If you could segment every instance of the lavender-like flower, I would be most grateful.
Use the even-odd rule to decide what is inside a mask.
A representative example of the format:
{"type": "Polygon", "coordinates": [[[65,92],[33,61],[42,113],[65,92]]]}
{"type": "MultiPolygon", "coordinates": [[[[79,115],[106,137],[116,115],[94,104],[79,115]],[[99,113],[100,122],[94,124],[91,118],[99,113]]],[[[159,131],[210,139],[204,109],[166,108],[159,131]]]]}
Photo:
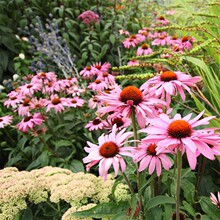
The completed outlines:
{"type": "Polygon", "coordinates": [[[61,37],[60,30],[58,26],[58,24],[55,18],[51,20],[47,18],[47,22],[45,25],[45,29],[41,21],[40,17],[36,17],[37,21],[38,22],[34,25],[36,26],[30,25],[31,30],[27,30],[26,34],[29,35],[29,41],[31,45],[31,50],[46,56],[44,58],[40,57],[35,63],[38,69],[31,67],[32,70],[37,71],[41,70],[41,72],[45,65],[45,63],[48,67],[48,63],[46,60],[48,59],[54,63],[63,73],[65,77],[66,78],[67,78],[74,73],[78,76],[79,76],[78,71],[75,66],[74,61],[74,59],[67,44],[66,40],[61,37]],[[38,37],[33,36],[31,33],[34,30],[38,36],[38,37]]]}

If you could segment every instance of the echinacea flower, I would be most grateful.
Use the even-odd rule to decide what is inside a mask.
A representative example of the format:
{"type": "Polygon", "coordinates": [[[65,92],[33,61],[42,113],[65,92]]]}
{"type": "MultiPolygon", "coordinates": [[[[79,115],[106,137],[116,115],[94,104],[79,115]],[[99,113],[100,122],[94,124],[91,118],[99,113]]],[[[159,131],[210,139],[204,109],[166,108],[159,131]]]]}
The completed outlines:
{"type": "Polygon", "coordinates": [[[113,125],[116,124],[117,128],[117,129],[121,130],[120,129],[129,127],[131,124],[131,120],[129,118],[125,117],[124,117],[121,115],[116,114],[118,115],[115,116],[109,115],[106,120],[107,120],[108,124],[108,126],[104,129],[112,129],[113,125]]]}
{"type": "Polygon", "coordinates": [[[27,117],[23,118],[21,122],[16,125],[17,129],[22,132],[27,133],[29,129],[31,130],[37,125],[41,125],[44,121],[44,117],[40,114],[42,113],[36,113],[33,115],[29,114],[27,117]]]}
{"type": "Polygon", "coordinates": [[[142,46],[137,49],[137,54],[136,52],[137,56],[145,55],[148,55],[153,53],[153,50],[145,43],[143,44],[142,45],[142,46]]]}
{"type": "Polygon", "coordinates": [[[8,125],[12,123],[12,120],[13,116],[7,115],[6,116],[0,117],[0,128],[3,128],[8,125]]]}
{"type": "Polygon", "coordinates": [[[139,64],[139,60],[133,59],[131,59],[128,63],[127,65],[130,66],[138,66],[139,64]]]}
{"type": "Polygon", "coordinates": [[[140,89],[149,91],[150,94],[154,94],[157,98],[163,99],[165,98],[168,104],[168,106],[171,102],[171,95],[176,96],[178,91],[183,101],[185,101],[185,96],[184,89],[188,91],[189,94],[191,94],[190,87],[195,87],[197,82],[201,81],[203,79],[199,76],[197,76],[193,77],[182,72],[175,71],[177,72],[169,71],[165,71],[160,74],[150,79],[141,86],[140,89]]]}
{"type": "Polygon", "coordinates": [[[165,46],[167,43],[167,39],[168,41],[167,37],[168,37],[166,33],[162,34],[161,34],[157,37],[159,38],[154,39],[151,44],[155,46],[165,46]]]}
{"type": "Polygon", "coordinates": [[[107,123],[107,122],[97,117],[93,120],[88,122],[90,123],[86,124],[85,128],[89,129],[89,131],[98,130],[104,129],[108,124],[107,123]]]}
{"type": "Polygon", "coordinates": [[[84,103],[84,100],[76,96],[77,97],[71,98],[66,98],[64,102],[63,103],[64,106],[69,107],[77,108],[78,107],[82,107],[84,103]]]}
{"type": "Polygon", "coordinates": [[[167,25],[171,22],[163,16],[160,16],[156,18],[156,20],[159,24],[163,25],[167,25]]]}
{"type": "Polygon", "coordinates": [[[86,87],[94,91],[99,91],[97,92],[103,91],[103,90],[108,88],[108,84],[104,81],[101,81],[98,77],[95,81],[90,83],[90,84],[86,87]]]}
{"type": "Polygon", "coordinates": [[[89,79],[96,75],[97,73],[96,69],[92,66],[86,66],[84,69],[79,72],[79,74],[83,76],[85,79],[89,79]]]}
{"type": "Polygon", "coordinates": [[[56,95],[51,95],[50,101],[49,99],[46,104],[47,107],[46,112],[51,111],[49,110],[54,109],[56,113],[57,112],[62,112],[64,109],[64,104],[65,98],[61,98],[56,95]]]}
{"type": "Polygon", "coordinates": [[[125,87],[122,91],[119,86],[115,86],[114,90],[110,91],[110,93],[103,93],[102,95],[98,95],[99,100],[100,100],[107,104],[107,106],[99,109],[98,112],[103,115],[110,112],[116,112],[119,114],[121,114],[126,117],[130,117],[132,112],[132,109],[134,109],[137,119],[139,125],[142,129],[146,124],[146,117],[153,117],[154,113],[155,106],[157,105],[159,109],[159,107],[166,106],[166,103],[158,99],[150,97],[149,95],[144,92],[142,93],[137,87],[133,86],[129,86],[125,87]]]}
{"type": "Polygon", "coordinates": [[[124,47],[126,48],[135,47],[136,47],[136,46],[138,43],[137,36],[134,34],[133,34],[128,37],[130,38],[127,38],[122,42],[124,47]]]}
{"type": "Polygon", "coordinates": [[[117,134],[116,125],[114,125],[110,134],[106,135],[105,134],[101,135],[98,139],[98,145],[92,143],[88,141],[87,142],[87,143],[89,147],[84,148],[87,153],[89,153],[89,155],[83,159],[83,163],[88,163],[86,167],[87,167],[87,171],[93,166],[98,163],[99,163],[99,175],[103,177],[105,180],[107,177],[108,171],[112,165],[113,167],[115,172],[115,176],[117,176],[119,171],[124,172],[126,168],[126,164],[122,156],[131,156],[131,153],[127,151],[133,147],[124,147],[125,142],[128,138],[132,136],[133,132],[125,132],[125,129],[123,129],[119,132],[117,134]]]}
{"type": "MultiPolygon", "coordinates": [[[[219,144],[219,138],[217,140],[216,136],[212,136],[205,130],[207,129],[196,130],[193,128],[203,125],[208,125],[210,120],[215,117],[213,116],[207,117],[199,120],[204,112],[204,111],[195,117],[196,118],[191,119],[192,113],[189,114],[182,118],[180,114],[175,114],[174,118],[170,118],[167,114],[160,114],[158,118],[148,119],[148,121],[150,124],[148,128],[141,130],[149,134],[144,140],[150,141],[157,144],[157,153],[163,152],[165,148],[166,149],[174,150],[177,149],[181,150],[182,154],[186,151],[187,158],[191,169],[195,169],[197,160],[197,157],[200,153],[207,158],[211,160],[215,160],[215,155],[209,145],[211,144],[214,146],[219,144]]],[[[218,137],[219,137],[219,133],[217,133],[218,137]]]]}
{"type": "Polygon", "coordinates": [[[148,167],[148,173],[151,174],[153,173],[156,168],[156,170],[157,176],[160,176],[162,169],[163,166],[166,170],[169,170],[171,168],[172,164],[166,153],[170,153],[172,152],[164,148],[164,151],[159,153],[157,153],[157,149],[156,151],[157,145],[154,143],[150,143],[146,141],[143,140],[138,146],[133,153],[134,154],[133,159],[135,163],[140,162],[138,171],[140,172],[144,170],[148,167]]]}
{"type": "Polygon", "coordinates": [[[210,193],[210,198],[212,202],[215,206],[217,206],[218,209],[220,209],[220,192],[218,192],[216,197],[214,194],[215,193],[210,193]]]}

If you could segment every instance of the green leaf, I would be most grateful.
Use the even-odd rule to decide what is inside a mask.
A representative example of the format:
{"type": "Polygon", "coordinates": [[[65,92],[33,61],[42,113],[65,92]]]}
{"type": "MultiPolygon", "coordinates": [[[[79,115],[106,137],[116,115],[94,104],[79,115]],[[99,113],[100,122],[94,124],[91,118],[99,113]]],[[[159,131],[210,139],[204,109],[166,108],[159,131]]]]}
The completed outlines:
{"type": "Polygon", "coordinates": [[[6,51],[2,50],[1,49],[0,56],[0,65],[4,71],[6,70],[8,63],[8,53],[6,51]]]}
{"type": "Polygon", "coordinates": [[[69,140],[59,140],[55,142],[55,146],[56,148],[63,147],[72,146],[72,142],[69,140]]]}
{"type": "Polygon", "coordinates": [[[113,44],[115,43],[115,35],[113,34],[111,34],[109,38],[109,39],[112,45],[113,44]]]}
{"type": "Polygon", "coordinates": [[[170,220],[172,212],[172,205],[170,204],[164,204],[164,220],[170,220]]]}
{"type": "Polygon", "coordinates": [[[162,195],[160,196],[158,196],[154,197],[148,201],[145,207],[146,210],[148,210],[159,205],[168,203],[171,204],[175,204],[176,202],[174,198],[172,197],[170,197],[162,195]]]}
{"type": "Polygon", "coordinates": [[[20,219],[21,220],[28,220],[26,219],[30,220],[33,220],[33,216],[32,212],[30,208],[27,208],[22,215],[20,219]]]}
{"type": "Polygon", "coordinates": [[[66,165],[64,168],[69,169],[73,172],[75,173],[79,172],[83,172],[85,171],[83,163],[81,161],[73,159],[72,161],[71,159],[71,163],[66,165]]]}
{"type": "Polygon", "coordinates": [[[188,180],[189,179],[184,178],[183,180],[182,178],[181,184],[181,188],[182,188],[184,192],[184,196],[189,203],[193,202],[194,200],[195,189],[195,185],[188,180]]]}
{"type": "Polygon", "coordinates": [[[203,196],[202,195],[200,202],[199,202],[203,211],[213,220],[215,220],[220,219],[220,212],[218,208],[213,204],[212,203],[210,199],[210,198],[203,196]]]}
{"type": "Polygon", "coordinates": [[[187,212],[188,213],[193,217],[197,214],[196,213],[192,206],[190,205],[192,204],[190,204],[185,201],[183,201],[183,205],[185,209],[187,212]]]}
{"type": "Polygon", "coordinates": [[[106,203],[100,204],[88,210],[77,212],[72,214],[72,217],[83,217],[100,218],[111,218],[111,219],[116,216],[117,216],[118,213],[126,213],[129,206],[129,204],[127,203],[120,203],[118,204],[110,202],[111,203],[106,203]]]}

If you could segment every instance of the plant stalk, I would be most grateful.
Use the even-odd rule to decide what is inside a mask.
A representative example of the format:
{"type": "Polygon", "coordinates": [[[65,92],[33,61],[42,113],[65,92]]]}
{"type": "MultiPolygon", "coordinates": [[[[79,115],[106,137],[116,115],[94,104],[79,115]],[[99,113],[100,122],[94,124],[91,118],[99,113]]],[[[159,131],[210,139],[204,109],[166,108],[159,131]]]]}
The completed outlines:
{"type": "MultiPolygon", "coordinates": [[[[138,196],[139,200],[140,208],[140,210],[142,214],[142,219],[144,220],[144,213],[142,199],[142,195],[139,193],[141,188],[140,177],[140,172],[138,170],[139,163],[136,163],[137,179],[138,196]]],[[[134,136],[135,146],[137,149],[138,145],[138,138],[137,129],[135,115],[135,111],[134,107],[132,107],[132,111],[131,116],[132,125],[134,136]]]]}
{"type": "Polygon", "coordinates": [[[182,154],[180,150],[178,148],[177,155],[177,177],[176,192],[176,220],[180,220],[180,192],[181,178],[182,162],[182,154]]]}

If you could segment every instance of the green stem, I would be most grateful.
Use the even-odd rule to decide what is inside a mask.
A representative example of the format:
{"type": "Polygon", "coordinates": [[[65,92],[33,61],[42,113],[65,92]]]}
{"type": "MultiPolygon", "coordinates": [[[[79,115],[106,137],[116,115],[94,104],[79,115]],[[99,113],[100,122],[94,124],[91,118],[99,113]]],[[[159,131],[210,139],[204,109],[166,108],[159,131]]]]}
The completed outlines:
{"type": "Polygon", "coordinates": [[[178,148],[177,155],[177,177],[176,192],[176,220],[180,220],[180,193],[181,177],[182,161],[182,154],[180,150],[178,148]]]}
{"type": "Polygon", "coordinates": [[[135,110],[132,106],[132,112],[131,117],[132,125],[134,136],[135,143],[135,147],[138,147],[137,139],[138,141],[137,129],[135,115],[135,110]]]}
{"type": "Polygon", "coordinates": [[[9,133],[6,128],[3,128],[10,141],[12,142],[13,146],[16,146],[16,143],[9,133]]]}
{"type": "MultiPolygon", "coordinates": [[[[140,177],[140,172],[138,170],[139,163],[134,164],[136,165],[137,177],[137,182],[138,194],[139,200],[140,210],[142,214],[142,219],[144,220],[144,213],[142,199],[142,195],[139,193],[141,188],[140,177]]],[[[136,124],[135,111],[134,107],[132,107],[132,111],[131,116],[132,126],[134,135],[135,147],[138,147],[138,141],[137,143],[138,139],[137,128],[136,124]]]]}
{"type": "Polygon", "coordinates": [[[46,142],[40,135],[38,137],[40,140],[44,145],[48,151],[52,153],[52,155],[58,158],[59,156],[54,153],[54,152],[46,142]]]}
{"type": "Polygon", "coordinates": [[[198,171],[196,185],[196,201],[200,193],[200,186],[201,182],[204,172],[206,166],[207,158],[201,155],[201,158],[200,158],[198,171]]]}
{"type": "Polygon", "coordinates": [[[134,189],[133,188],[125,173],[123,172],[122,171],[122,175],[126,182],[129,188],[132,195],[132,198],[135,194],[134,189]]]}

